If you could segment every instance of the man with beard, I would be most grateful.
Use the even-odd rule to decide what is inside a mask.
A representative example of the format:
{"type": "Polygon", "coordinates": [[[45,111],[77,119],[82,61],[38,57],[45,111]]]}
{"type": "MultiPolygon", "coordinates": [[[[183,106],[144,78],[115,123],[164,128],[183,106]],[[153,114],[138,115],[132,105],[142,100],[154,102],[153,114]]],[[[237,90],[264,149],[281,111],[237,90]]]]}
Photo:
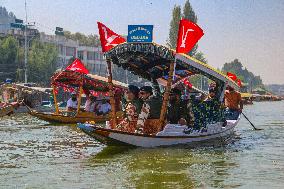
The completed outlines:
{"type": "Polygon", "coordinates": [[[66,106],[67,110],[68,111],[76,111],[77,109],[78,104],[77,97],[76,93],[74,91],[71,95],[71,97],[67,102],[67,108],[66,106]]]}

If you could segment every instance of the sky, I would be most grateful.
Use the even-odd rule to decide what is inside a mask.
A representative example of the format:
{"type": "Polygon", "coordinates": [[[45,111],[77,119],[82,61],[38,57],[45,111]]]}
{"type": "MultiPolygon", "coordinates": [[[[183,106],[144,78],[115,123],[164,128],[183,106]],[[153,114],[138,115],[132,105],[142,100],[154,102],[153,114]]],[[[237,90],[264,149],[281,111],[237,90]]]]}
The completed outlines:
{"type": "MultiPolygon", "coordinates": [[[[204,53],[210,65],[216,68],[221,68],[224,63],[233,61],[237,57],[245,67],[256,75],[260,75],[265,84],[284,84],[284,0],[189,0],[198,18],[198,25],[203,29],[205,34],[199,42],[199,46],[198,50],[204,53]]],[[[36,26],[39,30],[53,35],[56,25],[72,32],[79,32],[87,34],[98,34],[96,21],[100,21],[109,27],[117,33],[127,35],[127,26],[131,24],[154,24],[154,41],[160,44],[166,44],[168,37],[171,16],[174,5],[184,5],[185,0],[76,0],[27,0],[27,4],[28,22],[36,22],[36,26]]],[[[24,0],[0,0],[0,6],[5,6],[8,11],[12,11],[19,19],[25,19],[24,0]]]]}

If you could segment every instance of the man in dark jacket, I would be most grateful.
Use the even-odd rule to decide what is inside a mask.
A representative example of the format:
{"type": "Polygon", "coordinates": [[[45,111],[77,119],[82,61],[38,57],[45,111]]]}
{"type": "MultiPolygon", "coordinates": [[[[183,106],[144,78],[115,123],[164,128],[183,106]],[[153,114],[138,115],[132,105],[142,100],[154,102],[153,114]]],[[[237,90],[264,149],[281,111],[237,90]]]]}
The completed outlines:
{"type": "Polygon", "coordinates": [[[153,94],[152,87],[148,86],[144,86],[140,88],[139,96],[143,101],[143,103],[140,114],[139,113],[137,124],[137,131],[139,132],[143,132],[143,128],[146,120],[149,119],[157,119],[160,117],[160,113],[162,105],[162,102],[160,98],[153,96],[153,94]]]}

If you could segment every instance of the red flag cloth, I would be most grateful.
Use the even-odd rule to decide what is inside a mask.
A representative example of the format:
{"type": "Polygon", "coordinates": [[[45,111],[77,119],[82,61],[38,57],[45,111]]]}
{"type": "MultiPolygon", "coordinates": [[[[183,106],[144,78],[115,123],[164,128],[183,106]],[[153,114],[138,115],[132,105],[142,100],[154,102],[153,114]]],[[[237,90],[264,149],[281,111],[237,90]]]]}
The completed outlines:
{"type": "Polygon", "coordinates": [[[184,79],[183,83],[185,84],[183,85],[189,86],[187,87],[192,88],[193,85],[190,83],[188,79],[184,79]]]}
{"type": "Polygon", "coordinates": [[[115,46],[121,43],[123,43],[127,41],[122,37],[114,32],[103,24],[99,22],[97,22],[99,31],[100,38],[102,50],[103,52],[107,52],[108,51],[115,46]]]}
{"type": "Polygon", "coordinates": [[[85,74],[88,74],[89,72],[84,65],[80,60],[76,58],[73,63],[66,68],[66,70],[73,71],[85,74]]]}
{"type": "Polygon", "coordinates": [[[241,87],[242,87],[242,83],[240,79],[238,79],[237,82],[238,86],[241,87]]]}
{"type": "Polygon", "coordinates": [[[196,24],[185,19],[181,19],[183,20],[180,20],[178,35],[177,42],[176,53],[188,53],[194,46],[198,41],[204,34],[202,29],[196,24]]]}
{"type": "Polygon", "coordinates": [[[237,76],[234,74],[230,72],[227,72],[227,76],[233,80],[234,81],[238,80],[237,79],[237,76]]]}

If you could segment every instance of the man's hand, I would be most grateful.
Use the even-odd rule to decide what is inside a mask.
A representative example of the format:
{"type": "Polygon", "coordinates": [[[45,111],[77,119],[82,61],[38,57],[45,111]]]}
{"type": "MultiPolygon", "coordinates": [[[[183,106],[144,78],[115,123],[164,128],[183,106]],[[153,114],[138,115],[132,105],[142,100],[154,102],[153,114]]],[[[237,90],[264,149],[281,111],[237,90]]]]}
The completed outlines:
{"type": "Polygon", "coordinates": [[[183,125],[187,125],[187,121],[183,118],[180,118],[179,122],[178,123],[178,124],[183,125]]]}

